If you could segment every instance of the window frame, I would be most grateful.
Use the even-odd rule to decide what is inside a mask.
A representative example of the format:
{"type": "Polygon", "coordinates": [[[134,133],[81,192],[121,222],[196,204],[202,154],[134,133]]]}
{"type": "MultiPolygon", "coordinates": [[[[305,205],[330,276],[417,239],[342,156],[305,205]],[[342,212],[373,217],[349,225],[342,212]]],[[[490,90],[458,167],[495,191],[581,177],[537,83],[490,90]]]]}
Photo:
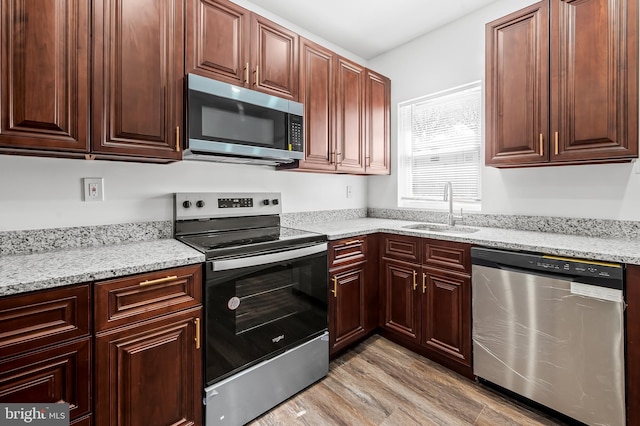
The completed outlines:
{"type": "MultiPolygon", "coordinates": [[[[411,153],[411,138],[403,135],[406,129],[403,117],[403,107],[413,105],[433,99],[447,96],[472,89],[477,89],[480,97],[479,115],[478,168],[478,181],[479,199],[473,200],[456,198],[456,192],[454,187],[453,198],[454,209],[463,209],[467,211],[481,211],[482,205],[482,197],[483,137],[484,126],[483,117],[483,88],[481,79],[472,82],[397,103],[397,139],[398,143],[397,168],[398,172],[397,191],[397,207],[402,208],[408,208],[438,210],[448,210],[448,201],[424,198],[411,197],[410,191],[411,179],[410,175],[411,171],[410,159],[411,153]]],[[[444,195],[444,184],[447,180],[443,179],[443,197],[444,195]]]]}

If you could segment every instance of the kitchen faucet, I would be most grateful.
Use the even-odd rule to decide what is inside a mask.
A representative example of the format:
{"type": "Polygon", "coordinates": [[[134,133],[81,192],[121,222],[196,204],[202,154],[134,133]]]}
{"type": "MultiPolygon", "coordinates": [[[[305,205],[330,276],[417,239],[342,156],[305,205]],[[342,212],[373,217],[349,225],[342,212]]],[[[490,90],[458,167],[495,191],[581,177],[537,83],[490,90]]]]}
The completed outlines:
{"type": "Polygon", "coordinates": [[[446,181],[444,187],[444,196],[443,200],[448,202],[448,209],[447,222],[448,226],[454,226],[456,218],[462,219],[462,208],[460,216],[455,216],[453,212],[453,190],[451,181],[446,181]]]}

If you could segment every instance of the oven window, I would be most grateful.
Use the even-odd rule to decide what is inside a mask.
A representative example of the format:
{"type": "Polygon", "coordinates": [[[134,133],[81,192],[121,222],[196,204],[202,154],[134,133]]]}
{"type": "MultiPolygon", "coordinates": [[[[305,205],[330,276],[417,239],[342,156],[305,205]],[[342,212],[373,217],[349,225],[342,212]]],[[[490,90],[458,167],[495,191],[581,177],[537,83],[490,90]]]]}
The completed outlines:
{"type": "Polygon", "coordinates": [[[260,361],[268,358],[317,336],[327,329],[327,285],[328,279],[327,256],[326,252],[282,263],[248,267],[229,271],[213,272],[207,267],[205,287],[205,359],[207,384],[211,384],[260,361]]]}
{"type": "Polygon", "coordinates": [[[281,149],[285,147],[286,135],[286,113],[235,100],[220,97],[191,90],[189,97],[189,129],[191,138],[256,146],[281,149]]]}

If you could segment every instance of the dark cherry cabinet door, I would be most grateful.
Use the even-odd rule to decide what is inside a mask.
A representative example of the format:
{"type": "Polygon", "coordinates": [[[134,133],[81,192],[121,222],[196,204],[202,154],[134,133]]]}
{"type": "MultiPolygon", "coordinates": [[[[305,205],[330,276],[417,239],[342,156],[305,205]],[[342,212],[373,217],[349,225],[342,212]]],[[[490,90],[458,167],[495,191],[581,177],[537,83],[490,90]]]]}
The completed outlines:
{"type": "Polygon", "coordinates": [[[390,109],[391,83],[388,78],[367,69],[366,76],[365,105],[366,118],[365,121],[366,126],[365,137],[365,164],[366,174],[390,174],[390,109]]]}
{"type": "Polygon", "coordinates": [[[626,349],[627,369],[626,373],[627,393],[627,413],[628,425],[635,425],[640,424],[640,394],[640,363],[636,360],[640,360],[640,266],[636,265],[627,265],[626,274],[626,290],[625,301],[627,305],[625,310],[626,322],[626,349]]]}
{"type": "Polygon", "coordinates": [[[184,83],[184,0],[94,0],[93,21],[93,50],[92,151],[96,153],[124,155],[171,160],[181,158],[180,146],[184,83]]]}
{"type": "Polygon", "coordinates": [[[335,106],[334,100],[336,55],[331,51],[325,48],[305,39],[301,39],[300,68],[300,100],[304,105],[304,144],[305,159],[299,162],[299,168],[305,169],[335,171],[335,106]]]}
{"type": "Polygon", "coordinates": [[[252,66],[250,77],[252,81],[250,88],[288,99],[298,100],[299,78],[299,40],[297,34],[256,14],[252,14],[251,32],[252,42],[251,52],[252,66]]]}
{"type": "Polygon", "coordinates": [[[333,354],[364,335],[368,332],[365,325],[367,307],[365,294],[367,286],[366,275],[366,262],[362,262],[343,270],[330,273],[330,319],[330,347],[333,354]]]}
{"type": "Polygon", "coordinates": [[[569,161],[598,159],[635,158],[638,152],[638,0],[585,1],[551,0],[551,103],[552,161],[569,161]]]}
{"type": "Polygon", "coordinates": [[[365,169],[364,159],[365,155],[365,68],[344,58],[339,57],[337,62],[336,105],[336,162],[338,171],[353,173],[364,173],[365,169]]]}
{"type": "Polygon", "coordinates": [[[197,320],[201,321],[201,308],[196,308],[152,320],[98,334],[96,338],[95,349],[96,392],[95,425],[121,425],[140,426],[155,425],[202,425],[202,350],[196,346],[197,320]]]}
{"type": "Polygon", "coordinates": [[[19,0],[2,0],[0,6],[0,147],[64,151],[89,152],[89,90],[90,38],[89,23],[90,3],[85,0],[51,1],[40,2],[19,0]]]}
{"type": "Polygon", "coordinates": [[[486,138],[485,164],[501,166],[542,163],[549,162],[548,142],[549,80],[548,57],[548,7],[546,2],[541,2],[487,24],[486,29],[486,138]]]}
{"type": "Polygon", "coordinates": [[[244,85],[249,83],[250,40],[250,12],[227,0],[188,0],[187,6],[186,65],[187,73],[194,73],[240,86],[244,85]]]}
{"type": "Polygon", "coordinates": [[[451,359],[456,362],[471,367],[471,281],[469,276],[456,274],[423,267],[422,274],[422,339],[421,343],[427,350],[451,359]]]}
{"type": "Polygon", "coordinates": [[[62,345],[49,347],[0,361],[0,403],[52,403],[65,402],[69,404],[71,420],[87,415],[91,409],[91,338],[87,337],[62,345]]]}
{"type": "Polygon", "coordinates": [[[383,288],[382,301],[382,324],[385,329],[407,339],[419,342],[420,306],[420,293],[418,289],[417,276],[420,270],[419,266],[389,259],[383,259],[381,264],[382,270],[383,288]]]}

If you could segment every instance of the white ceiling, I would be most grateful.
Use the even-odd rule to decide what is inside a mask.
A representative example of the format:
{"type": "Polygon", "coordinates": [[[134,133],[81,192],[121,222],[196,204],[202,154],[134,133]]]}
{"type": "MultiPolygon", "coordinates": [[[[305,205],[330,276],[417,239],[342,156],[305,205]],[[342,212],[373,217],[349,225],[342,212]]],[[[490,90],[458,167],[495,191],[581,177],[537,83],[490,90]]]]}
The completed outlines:
{"type": "Polygon", "coordinates": [[[279,16],[332,43],[368,60],[485,6],[496,0],[398,0],[394,1],[384,0],[250,0],[256,5],[279,16]]]}

